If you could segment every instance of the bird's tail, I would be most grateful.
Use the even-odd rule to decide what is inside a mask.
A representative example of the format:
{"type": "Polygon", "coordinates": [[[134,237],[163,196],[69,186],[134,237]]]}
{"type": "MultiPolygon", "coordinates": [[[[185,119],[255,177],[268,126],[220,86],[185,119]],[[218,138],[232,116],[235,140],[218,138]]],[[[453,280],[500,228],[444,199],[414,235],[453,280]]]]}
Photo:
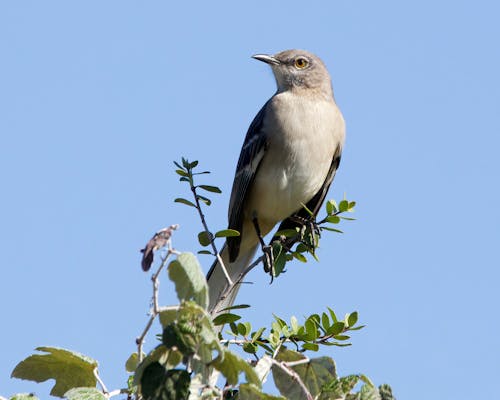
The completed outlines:
{"type": "Polygon", "coordinates": [[[207,275],[207,280],[209,288],[209,306],[208,311],[215,315],[223,309],[233,305],[241,283],[242,274],[250,264],[256,252],[257,246],[239,255],[235,262],[229,263],[229,251],[225,244],[221,251],[220,255],[229,276],[235,284],[229,293],[224,293],[229,287],[228,281],[218,260],[215,261],[207,275]]]}

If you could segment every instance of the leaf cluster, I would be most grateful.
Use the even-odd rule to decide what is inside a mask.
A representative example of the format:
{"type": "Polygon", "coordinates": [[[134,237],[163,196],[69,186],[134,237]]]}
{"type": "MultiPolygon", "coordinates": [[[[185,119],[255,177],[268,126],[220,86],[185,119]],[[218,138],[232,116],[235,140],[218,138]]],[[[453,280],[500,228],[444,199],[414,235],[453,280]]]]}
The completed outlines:
{"type": "MultiPolygon", "coordinates": [[[[13,377],[41,382],[50,379],[56,380],[50,394],[72,400],[102,400],[125,393],[129,399],[219,399],[260,400],[295,399],[394,400],[391,389],[387,384],[376,388],[370,380],[362,374],[339,377],[334,360],[329,357],[307,357],[325,346],[349,346],[352,333],[362,328],[358,323],[358,314],[355,310],[341,318],[330,308],[319,314],[312,314],[300,320],[293,315],[289,321],[275,315],[270,327],[253,328],[251,322],[243,322],[237,310],[250,307],[246,305],[233,306],[224,310],[214,318],[208,311],[208,285],[195,254],[174,252],[169,245],[169,253],[153,276],[153,306],[151,316],[142,336],[137,339],[138,351],[130,355],[125,366],[130,375],[125,388],[109,392],[99,377],[97,361],[73,351],[52,347],[37,347],[42,354],[34,354],[19,363],[12,373],[13,377]],[[159,307],[157,296],[159,275],[172,253],[176,258],[167,264],[168,277],[174,284],[179,302],[177,306],[159,307]],[[147,354],[142,353],[142,340],[157,317],[162,329],[156,346],[147,354]],[[282,397],[264,393],[261,388],[270,373],[282,397]],[[249,361],[237,354],[246,353],[253,358],[249,361]],[[229,339],[225,339],[221,333],[224,326],[228,328],[225,333],[229,339]],[[220,386],[218,377],[222,377],[224,384],[220,386]]],[[[318,221],[310,210],[304,207],[310,218],[298,220],[297,228],[278,232],[272,246],[272,264],[273,276],[278,276],[285,268],[286,263],[293,259],[307,262],[306,253],[317,259],[315,252],[322,230],[342,233],[336,226],[343,220],[353,220],[343,214],[354,211],[355,202],[344,199],[337,204],[333,199],[325,204],[326,216],[318,221]]],[[[216,255],[215,238],[239,235],[235,230],[223,230],[212,233],[208,228],[201,205],[211,206],[212,202],[206,193],[221,193],[217,186],[194,184],[195,176],[210,173],[206,171],[197,172],[198,161],[191,162],[183,158],[180,163],[175,163],[180,181],[188,183],[193,196],[193,201],[177,197],[174,201],[197,209],[204,228],[197,236],[201,246],[212,248],[198,252],[216,255]]],[[[18,394],[10,398],[20,400],[37,399],[33,394],[18,394]]],[[[160,245],[151,247],[156,251],[160,245]]]]}
{"type": "MultiPolygon", "coordinates": [[[[299,352],[312,351],[318,351],[320,346],[350,346],[348,332],[358,330],[365,326],[356,324],[358,320],[358,312],[353,312],[346,315],[343,320],[339,320],[332,309],[328,307],[328,312],[323,312],[321,316],[317,314],[309,315],[301,325],[295,316],[292,316],[289,323],[275,315],[269,334],[265,334],[266,328],[260,328],[252,332],[251,322],[239,322],[240,316],[230,312],[219,314],[213,321],[215,325],[229,324],[230,330],[226,333],[234,337],[233,343],[240,345],[245,352],[255,355],[260,347],[265,354],[272,355],[285,343],[293,344],[299,352]]],[[[243,306],[235,306],[240,308],[243,306]]]]}
{"type": "Polygon", "coordinates": [[[173,201],[179,203],[196,208],[200,216],[204,230],[199,232],[197,237],[199,244],[203,247],[212,246],[212,251],[206,249],[198,251],[198,254],[206,254],[215,256],[217,253],[214,243],[214,238],[222,238],[235,236],[239,236],[239,232],[232,229],[225,229],[212,233],[208,228],[201,206],[202,203],[207,206],[211,205],[212,201],[206,194],[202,195],[198,192],[201,191],[218,194],[222,193],[219,187],[211,185],[201,184],[195,184],[194,180],[195,176],[209,174],[209,171],[195,172],[195,168],[199,165],[197,160],[191,162],[186,159],[182,158],[180,163],[174,162],[177,168],[175,172],[180,176],[179,180],[188,184],[193,195],[194,202],[184,198],[177,198],[173,201]]]}
{"type": "Polygon", "coordinates": [[[301,218],[297,217],[297,225],[293,228],[281,230],[276,233],[272,244],[273,268],[271,268],[273,277],[279,276],[285,269],[287,262],[296,259],[302,262],[307,262],[307,254],[311,255],[316,261],[319,261],[316,253],[322,232],[327,231],[339,233],[344,233],[336,227],[343,220],[351,221],[355,219],[342,214],[354,212],[355,202],[344,199],[338,204],[335,200],[331,199],[326,202],[325,206],[326,216],[318,221],[313,212],[304,205],[302,206],[309,218],[301,218]]]}

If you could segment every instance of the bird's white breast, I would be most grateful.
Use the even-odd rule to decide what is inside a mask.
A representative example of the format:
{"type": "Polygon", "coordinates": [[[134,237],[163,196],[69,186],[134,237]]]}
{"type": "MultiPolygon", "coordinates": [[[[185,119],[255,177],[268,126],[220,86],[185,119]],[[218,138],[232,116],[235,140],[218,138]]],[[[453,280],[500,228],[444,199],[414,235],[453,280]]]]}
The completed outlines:
{"type": "Polygon", "coordinates": [[[343,145],[345,128],[343,117],[333,101],[313,96],[300,96],[291,92],[285,92],[277,95],[272,99],[269,112],[265,116],[264,126],[269,139],[269,146],[257,173],[250,199],[248,212],[256,212],[263,224],[272,225],[289,216],[312,198],[322,186],[326,178],[336,149],[343,145]]]}

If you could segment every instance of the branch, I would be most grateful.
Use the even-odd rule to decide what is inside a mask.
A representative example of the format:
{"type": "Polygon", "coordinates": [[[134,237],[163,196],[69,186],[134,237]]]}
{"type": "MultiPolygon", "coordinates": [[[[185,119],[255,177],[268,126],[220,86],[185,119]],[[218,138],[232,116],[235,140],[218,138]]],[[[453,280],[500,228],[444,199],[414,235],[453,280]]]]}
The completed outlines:
{"type": "Polygon", "coordinates": [[[112,391],[108,393],[108,398],[122,394],[125,394],[130,395],[130,390],[128,389],[124,389],[124,388],[122,389],[117,389],[112,391]]]}
{"type": "Polygon", "coordinates": [[[153,306],[150,312],[150,317],[143,331],[140,336],[136,338],[136,343],[138,348],[137,352],[138,356],[138,362],[140,363],[143,358],[143,354],[142,350],[145,338],[154,321],[157,316],[163,309],[159,305],[158,295],[159,291],[159,275],[163,269],[166,265],[171,255],[179,255],[179,252],[172,248],[170,237],[166,244],[168,249],[166,254],[156,272],[152,275],[151,279],[153,284],[153,306]]]}
{"type": "MultiPolygon", "coordinates": [[[[219,305],[224,302],[224,301],[237,286],[243,283],[243,280],[248,273],[256,266],[264,260],[264,256],[260,256],[237,276],[236,280],[233,282],[229,280],[230,284],[226,288],[219,297],[218,301],[214,306],[211,312],[212,315],[216,315],[221,310],[218,310],[219,305]]],[[[228,274],[223,264],[221,259],[220,261],[223,271],[228,274]]],[[[219,259],[221,257],[218,255],[219,259]]]]}
{"type": "Polygon", "coordinates": [[[100,377],[98,372],[97,368],[94,368],[93,372],[94,376],[101,387],[102,391],[105,395],[108,395],[109,393],[104,383],[100,377]]]}
{"type": "MultiPolygon", "coordinates": [[[[230,277],[225,266],[221,257],[215,245],[215,242],[212,234],[209,229],[204,215],[202,211],[198,196],[196,192],[196,186],[194,186],[193,179],[190,179],[190,188],[193,194],[197,209],[204,229],[206,233],[210,238],[210,242],[213,252],[217,259],[219,263],[227,281],[230,286],[234,284],[230,277]]],[[[188,172],[191,173],[191,171],[188,172]]]]}

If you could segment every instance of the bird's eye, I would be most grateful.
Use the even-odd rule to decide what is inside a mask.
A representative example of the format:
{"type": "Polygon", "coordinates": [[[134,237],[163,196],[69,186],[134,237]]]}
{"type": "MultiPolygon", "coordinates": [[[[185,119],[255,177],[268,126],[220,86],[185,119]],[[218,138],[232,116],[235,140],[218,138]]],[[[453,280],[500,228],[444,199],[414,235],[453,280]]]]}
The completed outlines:
{"type": "Polygon", "coordinates": [[[308,62],[305,58],[300,57],[296,59],[294,63],[295,67],[299,69],[303,69],[307,67],[309,63],[308,62]]]}

